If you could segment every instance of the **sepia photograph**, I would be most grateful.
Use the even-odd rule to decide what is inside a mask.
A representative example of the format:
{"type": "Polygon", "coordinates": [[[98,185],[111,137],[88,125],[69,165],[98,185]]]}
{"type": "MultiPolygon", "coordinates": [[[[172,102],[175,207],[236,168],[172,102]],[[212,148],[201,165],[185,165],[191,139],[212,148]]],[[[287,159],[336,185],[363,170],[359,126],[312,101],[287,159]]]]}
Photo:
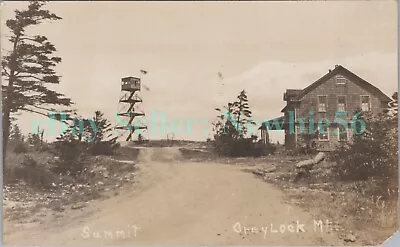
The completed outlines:
{"type": "Polygon", "coordinates": [[[180,245],[273,246],[400,246],[398,222],[398,6],[397,1],[181,1],[36,1],[1,1],[0,8],[2,111],[2,240],[4,245],[61,246],[180,245]]]}

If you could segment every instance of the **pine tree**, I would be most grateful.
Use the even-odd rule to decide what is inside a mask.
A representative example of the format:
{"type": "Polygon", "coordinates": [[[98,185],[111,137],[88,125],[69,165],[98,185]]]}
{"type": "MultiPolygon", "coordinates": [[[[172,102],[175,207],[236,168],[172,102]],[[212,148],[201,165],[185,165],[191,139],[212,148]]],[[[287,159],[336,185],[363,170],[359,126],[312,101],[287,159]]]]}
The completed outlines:
{"type": "Polygon", "coordinates": [[[16,124],[14,124],[11,129],[10,134],[9,140],[14,141],[22,141],[23,137],[22,133],[18,125],[16,124]]]}
{"type": "Polygon", "coordinates": [[[21,111],[30,112],[42,115],[47,116],[49,111],[55,111],[48,106],[52,105],[58,105],[69,106],[73,103],[62,94],[48,88],[47,84],[59,84],[60,78],[53,68],[61,62],[61,58],[53,55],[56,50],[55,46],[44,35],[28,35],[27,30],[40,24],[47,21],[52,21],[59,20],[62,18],[42,8],[46,5],[43,1],[30,1],[27,9],[15,11],[15,17],[6,21],[6,25],[11,33],[9,40],[12,45],[11,50],[2,59],[1,63],[3,68],[2,73],[3,81],[2,85],[3,123],[3,161],[5,157],[7,146],[7,142],[10,132],[9,128],[10,124],[11,114],[21,111]]]}
{"type": "Polygon", "coordinates": [[[239,137],[242,138],[246,135],[248,128],[247,130],[247,125],[250,124],[256,124],[251,120],[252,114],[253,113],[249,110],[248,99],[245,90],[242,90],[238,96],[237,95],[237,99],[238,100],[233,103],[234,108],[233,112],[232,112],[235,117],[235,120],[236,128],[239,133],[239,137]]]}
{"type": "Polygon", "coordinates": [[[93,154],[111,154],[115,147],[116,143],[117,137],[113,137],[113,129],[111,123],[106,119],[101,111],[96,111],[94,117],[84,125],[86,130],[85,132],[87,135],[85,140],[91,144],[91,150],[93,154]],[[95,129],[92,128],[95,127],[95,129]]]}
{"type": "Polygon", "coordinates": [[[138,141],[139,143],[143,143],[144,142],[144,138],[142,134],[140,134],[142,133],[138,134],[138,141]]]}
{"type": "Polygon", "coordinates": [[[225,135],[227,135],[233,138],[235,138],[238,136],[238,132],[235,127],[233,123],[234,122],[233,115],[233,111],[235,110],[234,105],[234,103],[228,103],[227,106],[222,107],[227,111],[224,113],[221,112],[223,111],[219,108],[215,108],[215,109],[219,114],[217,117],[217,121],[213,123],[213,129],[215,133],[216,136],[225,135]]]}

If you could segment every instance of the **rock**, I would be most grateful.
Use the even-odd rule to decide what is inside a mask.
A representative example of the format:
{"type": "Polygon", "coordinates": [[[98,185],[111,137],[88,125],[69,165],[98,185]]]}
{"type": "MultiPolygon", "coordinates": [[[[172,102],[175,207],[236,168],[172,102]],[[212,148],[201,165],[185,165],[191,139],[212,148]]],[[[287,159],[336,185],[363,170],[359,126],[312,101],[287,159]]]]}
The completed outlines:
{"type": "Polygon", "coordinates": [[[301,161],[296,164],[296,167],[299,168],[312,167],[314,164],[314,160],[310,159],[302,161],[301,161]]]}
{"type": "Polygon", "coordinates": [[[86,206],[82,203],[78,203],[78,204],[73,205],[72,204],[71,209],[76,210],[84,208],[86,206]]]}
{"type": "Polygon", "coordinates": [[[264,172],[262,170],[258,169],[251,172],[256,175],[260,175],[263,176],[264,174],[264,172]]]}
{"type": "Polygon", "coordinates": [[[356,237],[352,234],[347,234],[344,239],[345,242],[355,242],[356,241],[356,237]]]}
{"type": "Polygon", "coordinates": [[[325,153],[321,152],[319,152],[314,158],[313,160],[314,164],[317,164],[324,160],[326,156],[325,153]]]}
{"type": "Polygon", "coordinates": [[[265,173],[269,173],[274,172],[276,171],[276,167],[269,167],[271,168],[263,169],[264,174],[265,173]]]}
{"type": "Polygon", "coordinates": [[[104,173],[103,171],[103,176],[104,178],[108,178],[109,176],[108,172],[106,170],[104,173]]]}

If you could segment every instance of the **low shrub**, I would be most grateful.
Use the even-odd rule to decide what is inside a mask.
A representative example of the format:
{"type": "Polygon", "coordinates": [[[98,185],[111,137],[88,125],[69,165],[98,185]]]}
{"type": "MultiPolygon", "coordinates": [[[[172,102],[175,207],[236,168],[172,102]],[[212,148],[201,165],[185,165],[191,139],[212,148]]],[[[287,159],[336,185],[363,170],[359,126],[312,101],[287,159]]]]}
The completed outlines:
{"type": "Polygon", "coordinates": [[[333,167],[333,173],[341,180],[349,180],[351,181],[366,180],[370,178],[378,178],[387,180],[395,176],[397,177],[398,170],[397,131],[397,125],[390,121],[369,121],[367,131],[361,135],[355,135],[351,142],[343,144],[336,150],[332,153],[331,158],[335,161],[337,165],[333,167]]]}
{"type": "Polygon", "coordinates": [[[51,172],[47,170],[45,166],[38,164],[39,160],[32,157],[32,155],[11,155],[11,154],[7,156],[3,169],[4,173],[4,184],[7,185],[23,182],[31,187],[42,189],[47,189],[51,187],[53,182],[57,179],[55,175],[51,172]]]}
{"type": "Polygon", "coordinates": [[[97,142],[90,146],[89,150],[92,155],[112,155],[114,154],[116,149],[119,148],[119,144],[106,141],[102,142],[97,142]]]}
{"type": "Polygon", "coordinates": [[[204,160],[209,158],[212,157],[213,154],[207,150],[203,150],[186,148],[179,148],[180,151],[184,159],[197,159],[204,160]]]}
{"type": "Polygon", "coordinates": [[[23,153],[27,153],[28,151],[27,145],[23,142],[18,142],[13,145],[14,146],[13,149],[12,149],[14,153],[19,154],[23,153]]]}
{"type": "Polygon", "coordinates": [[[238,157],[258,157],[263,156],[274,153],[276,149],[276,146],[270,143],[265,144],[261,142],[254,142],[254,138],[241,138],[235,139],[223,135],[219,137],[214,141],[214,150],[217,154],[221,156],[238,157]]]}
{"type": "Polygon", "coordinates": [[[11,180],[18,181],[23,181],[27,184],[34,187],[46,189],[51,187],[53,183],[56,179],[54,174],[46,170],[42,167],[23,167],[19,166],[12,169],[10,176],[11,174],[11,180]]]}
{"type": "Polygon", "coordinates": [[[37,166],[37,162],[31,155],[27,154],[25,154],[22,162],[21,165],[25,167],[35,167],[37,166]]]}
{"type": "Polygon", "coordinates": [[[87,152],[87,144],[73,139],[68,140],[57,141],[55,144],[55,154],[57,157],[51,170],[55,173],[62,175],[69,175],[74,177],[79,175],[84,169],[87,152]]]}

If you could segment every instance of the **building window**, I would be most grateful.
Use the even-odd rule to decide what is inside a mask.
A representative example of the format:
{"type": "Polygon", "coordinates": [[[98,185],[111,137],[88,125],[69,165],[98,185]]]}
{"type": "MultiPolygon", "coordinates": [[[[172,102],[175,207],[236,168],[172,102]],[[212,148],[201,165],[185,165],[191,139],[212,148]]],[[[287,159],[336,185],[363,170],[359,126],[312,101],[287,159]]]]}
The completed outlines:
{"type": "Polygon", "coordinates": [[[337,76],[336,79],[336,85],[340,86],[341,85],[346,85],[347,80],[346,79],[345,77],[341,76],[337,76]]]}
{"type": "Polygon", "coordinates": [[[338,96],[338,112],[345,112],[346,110],[346,96],[338,96]]]}
{"type": "Polygon", "coordinates": [[[326,112],[327,110],[327,96],[318,96],[318,111],[321,112],[326,112]]]}
{"type": "Polygon", "coordinates": [[[326,126],[318,126],[318,140],[321,141],[329,141],[329,128],[326,126]]]}
{"type": "Polygon", "coordinates": [[[366,95],[365,96],[361,96],[361,110],[364,111],[370,111],[370,96],[366,95]]]}
{"type": "Polygon", "coordinates": [[[341,126],[337,129],[338,133],[337,131],[338,135],[338,140],[341,141],[348,141],[348,130],[343,126],[341,126]]]}

